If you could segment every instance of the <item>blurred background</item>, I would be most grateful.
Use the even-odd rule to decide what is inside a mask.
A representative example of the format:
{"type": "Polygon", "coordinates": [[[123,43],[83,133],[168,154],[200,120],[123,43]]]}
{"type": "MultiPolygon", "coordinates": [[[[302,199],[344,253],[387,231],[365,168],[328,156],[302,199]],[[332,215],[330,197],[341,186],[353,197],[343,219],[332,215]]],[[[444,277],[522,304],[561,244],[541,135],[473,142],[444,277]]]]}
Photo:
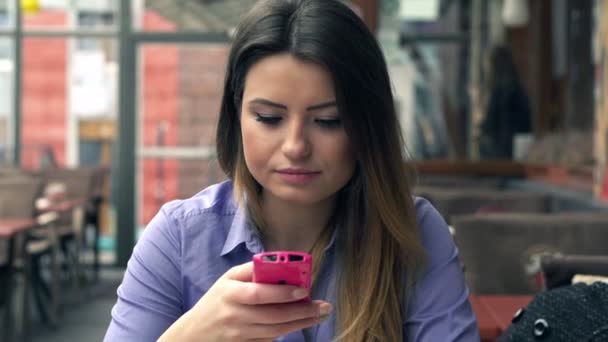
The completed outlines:
{"type": "MultiPolygon", "coordinates": [[[[0,271],[0,287],[6,294],[0,301],[6,339],[29,338],[61,341],[86,335],[102,339],[116,287],[139,234],[165,201],[188,197],[226,177],[217,164],[214,142],[225,66],[234,26],[256,0],[0,0],[0,271]],[[66,309],[71,302],[77,311],[66,309]]],[[[419,176],[413,193],[430,199],[449,223],[456,239],[473,295],[514,296],[492,304],[474,302],[477,313],[488,307],[508,312],[535,293],[549,288],[543,266],[548,256],[602,257],[608,255],[606,242],[608,187],[608,111],[606,81],[608,3],[598,0],[347,0],[378,38],[388,64],[406,145],[419,176]]],[[[488,341],[509,323],[484,321],[488,341]]]]}

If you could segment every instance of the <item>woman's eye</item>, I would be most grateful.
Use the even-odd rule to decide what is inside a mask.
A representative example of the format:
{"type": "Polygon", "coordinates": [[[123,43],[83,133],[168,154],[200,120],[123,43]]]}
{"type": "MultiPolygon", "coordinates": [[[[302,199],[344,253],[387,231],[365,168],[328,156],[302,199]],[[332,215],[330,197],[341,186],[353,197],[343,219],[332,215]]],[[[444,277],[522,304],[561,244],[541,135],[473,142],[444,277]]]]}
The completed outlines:
{"type": "Polygon", "coordinates": [[[279,116],[256,113],[255,112],[256,117],[255,120],[264,124],[270,125],[274,125],[279,123],[280,122],[282,118],[279,116]]]}
{"type": "Polygon", "coordinates": [[[340,119],[338,118],[329,118],[325,119],[319,119],[315,120],[321,127],[328,128],[335,128],[340,127],[342,123],[340,119]]]}

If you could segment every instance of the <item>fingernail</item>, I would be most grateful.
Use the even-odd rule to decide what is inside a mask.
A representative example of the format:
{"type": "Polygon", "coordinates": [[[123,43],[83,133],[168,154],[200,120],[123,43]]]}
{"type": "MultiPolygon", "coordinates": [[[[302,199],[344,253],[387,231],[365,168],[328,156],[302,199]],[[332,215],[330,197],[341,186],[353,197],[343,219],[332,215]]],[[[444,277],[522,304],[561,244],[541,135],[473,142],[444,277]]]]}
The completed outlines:
{"type": "Polygon", "coordinates": [[[305,289],[296,289],[292,294],[295,299],[300,299],[304,298],[308,296],[308,291],[305,289]]]}
{"type": "Polygon", "coordinates": [[[322,303],[319,308],[319,312],[320,320],[321,320],[325,319],[322,317],[327,316],[329,315],[329,314],[332,310],[333,309],[331,304],[327,303],[322,303]]]}

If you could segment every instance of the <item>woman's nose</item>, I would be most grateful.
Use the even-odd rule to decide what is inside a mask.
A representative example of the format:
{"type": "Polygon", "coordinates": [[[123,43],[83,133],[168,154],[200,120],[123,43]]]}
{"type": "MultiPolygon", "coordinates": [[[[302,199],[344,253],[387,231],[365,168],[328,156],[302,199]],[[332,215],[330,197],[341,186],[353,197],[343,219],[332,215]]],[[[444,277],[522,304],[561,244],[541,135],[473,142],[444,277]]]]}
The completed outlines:
{"type": "Polygon", "coordinates": [[[307,130],[306,123],[300,122],[292,122],[287,128],[282,147],[283,154],[290,159],[294,159],[295,160],[309,157],[312,151],[312,147],[307,130]]]}

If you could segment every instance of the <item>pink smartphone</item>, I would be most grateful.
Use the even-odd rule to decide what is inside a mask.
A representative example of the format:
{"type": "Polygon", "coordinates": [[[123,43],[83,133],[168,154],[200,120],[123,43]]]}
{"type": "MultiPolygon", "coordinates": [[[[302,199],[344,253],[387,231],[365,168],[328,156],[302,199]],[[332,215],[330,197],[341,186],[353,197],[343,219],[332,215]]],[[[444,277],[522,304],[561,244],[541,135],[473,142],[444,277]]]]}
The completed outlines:
{"type": "MultiPolygon", "coordinates": [[[[308,289],[310,291],[311,281],[312,255],[306,253],[289,251],[271,251],[257,254],[253,256],[253,281],[258,283],[273,284],[286,284],[308,289]]],[[[300,301],[309,301],[308,297],[300,301]]]]}

